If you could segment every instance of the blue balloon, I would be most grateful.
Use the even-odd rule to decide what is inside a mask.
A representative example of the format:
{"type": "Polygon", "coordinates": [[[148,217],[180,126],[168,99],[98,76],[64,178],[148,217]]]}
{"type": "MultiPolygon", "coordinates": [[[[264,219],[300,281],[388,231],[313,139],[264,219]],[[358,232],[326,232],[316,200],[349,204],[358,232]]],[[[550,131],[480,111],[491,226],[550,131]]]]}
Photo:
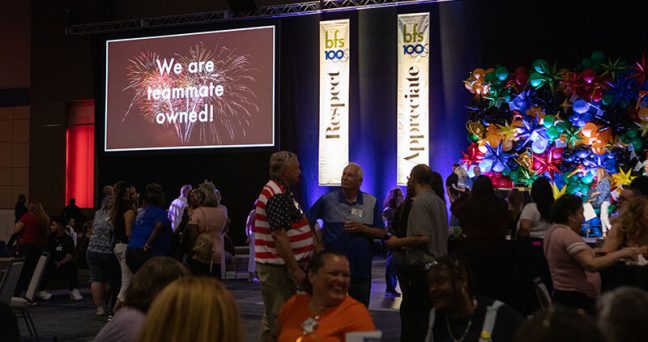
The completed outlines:
{"type": "Polygon", "coordinates": [[[573,110],[577,113],[582,114],[588,111],[589,109],[589,103],[586,101],[582,99],[579,99],[574,102],[572,106],[573,110]]]}
{"type": "Polygon", "coordinates": [[[548,145],[549,141],[541,135],[537,135],[539,136],[533,141],[532,147],[532,151],[537,154],[539,154],[543,153],[546,149],[548,145]]]}
{"type": "Polygon", "coordinates": [[[591,151],[589,147],[585,145],[581,145],[576,148],[576,156],[581,159],[587,158],[591,153],[591,151]]]}

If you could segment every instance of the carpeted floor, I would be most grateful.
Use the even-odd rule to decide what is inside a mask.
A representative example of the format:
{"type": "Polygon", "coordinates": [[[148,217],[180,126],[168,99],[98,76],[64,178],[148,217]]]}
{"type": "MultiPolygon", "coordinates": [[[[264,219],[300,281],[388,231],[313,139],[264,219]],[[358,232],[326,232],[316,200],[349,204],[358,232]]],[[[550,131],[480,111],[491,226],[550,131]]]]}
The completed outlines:
{"type": "MultiPolygon", "coordinates": [[[[85,287],[80,291],[84,296],[83,300],[77,302],[70,299],[68,290],[52,291],[53,297],[49,302],[38,302],[35,306],[31,307],[30,312],[37,328],[41,341],[91,341],[105,323],[104,318],[95,316],[95,309],[90,296],[89,288],[85,287]]],[[[383,332],[383,341],[398,341],[400,332],[400,320],[398,310],[400,303],[400,298],[393,299],[384,297],[384,259],[375,258],[373,268],[372,296],[370,307],[371,314],[378,329],[383,332]]],[[[261,318],[263,305],[258,284],[250,283],[245,280],[228,279],[224,282],[236,299],[245,325],[246,341],[255,341],[261,318]]],[[[19,315],[19,324],[24,341],[30,341],[29,334],[23,321],[19,315]]],[[[239,278],[246,279],[245,275],[240,274],[239,278]]]]}

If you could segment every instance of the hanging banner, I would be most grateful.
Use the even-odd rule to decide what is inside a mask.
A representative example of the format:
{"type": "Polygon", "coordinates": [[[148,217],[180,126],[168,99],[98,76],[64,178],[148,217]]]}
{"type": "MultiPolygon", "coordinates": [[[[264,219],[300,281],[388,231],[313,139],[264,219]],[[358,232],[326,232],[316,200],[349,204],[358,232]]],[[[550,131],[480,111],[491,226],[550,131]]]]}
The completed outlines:
{"type": "Polygon", "coordinates": [[[429,13],[398,14],[398,48],[397,119],[397,184],[405,185],[411,170],[417,164],[429,164],[429,13]]]}
{"type": "Polygon", "coordinates": [[[320,21],[320,113],[319,136],[319,185],[329,186],[340,185],[343,168],[348,164],[349,136],[348,124],[349,120],[349,109],[348,104],[349,98],[350,32],[350,21],[346,20],[320,21]]]}

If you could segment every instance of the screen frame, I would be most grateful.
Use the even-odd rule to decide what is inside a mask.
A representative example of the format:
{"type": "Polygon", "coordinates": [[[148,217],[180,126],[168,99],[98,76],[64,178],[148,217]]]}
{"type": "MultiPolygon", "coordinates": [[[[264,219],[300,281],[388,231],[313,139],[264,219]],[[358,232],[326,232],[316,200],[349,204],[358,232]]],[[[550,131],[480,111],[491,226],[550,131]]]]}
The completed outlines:
{"type": "Polygon", "coordinates": [[[102,136],[97,136],[98,147],[100,154],[115,155],[129,155],[136,154],[153,155],[171,151],[182,151],[200,153],[219,151],[228,152],[254,152],[275,150],[279,144],[279,85],[280,54],[279,52],[280,22],[272,21],[257,22],[253,25],[239,22],[233,23],[222,23],[218,25],[206,25],[199,28],[167,29],[160,29],[117,34],[103,37],[97,41],[100,55],[98,62],[102,63],[95,69],[100,81],[96,83],[100,88],[96,93],[103,103],[95,107],[95,117],[102,119],[94,121],[103,125],[103,129],[98,130],[102,136]],[[107,121],[108,117],[108,47],[110,43],[125,41],[156,39],[161,39],[180,36],[201,35],[225,32],[241,31],[272,28],[272,37],[273,41],[272,48],[272,78],[273,82],[272,97],[272,123],[271,142],[262,144],[200,145],[161,147],[113,148],[108,148],[108,141],[107,137],[108,127],[107,121]]]}

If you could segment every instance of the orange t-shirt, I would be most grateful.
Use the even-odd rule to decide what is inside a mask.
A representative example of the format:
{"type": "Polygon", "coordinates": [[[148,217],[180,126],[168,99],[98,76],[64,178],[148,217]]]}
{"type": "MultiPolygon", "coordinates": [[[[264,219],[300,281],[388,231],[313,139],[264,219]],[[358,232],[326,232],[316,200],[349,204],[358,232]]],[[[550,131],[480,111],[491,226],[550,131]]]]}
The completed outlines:
{"type": "MultiPolygon", "coordinates": [[[[313,332],[321,342],[344,341],[346,333],[351,332],[373,331],[376,330],[372,319],[367,309],[364,305],[347,295],[343,301],[336,307],[327,310],[319,317],[318,326],[313,332]]],[[[278,325],[281,330],[277,342],[295,342],[297,338],[301,336],[303,332],[302,323],[310,317],[314,317],[314,313],[308,309],[308,304],[312,296],[298,294],[290,298],[281,309],[278,320],[278,325]]],[[[306,336],[302,339],[304,342],[318,340],[311,336],[306,336]]]]}

